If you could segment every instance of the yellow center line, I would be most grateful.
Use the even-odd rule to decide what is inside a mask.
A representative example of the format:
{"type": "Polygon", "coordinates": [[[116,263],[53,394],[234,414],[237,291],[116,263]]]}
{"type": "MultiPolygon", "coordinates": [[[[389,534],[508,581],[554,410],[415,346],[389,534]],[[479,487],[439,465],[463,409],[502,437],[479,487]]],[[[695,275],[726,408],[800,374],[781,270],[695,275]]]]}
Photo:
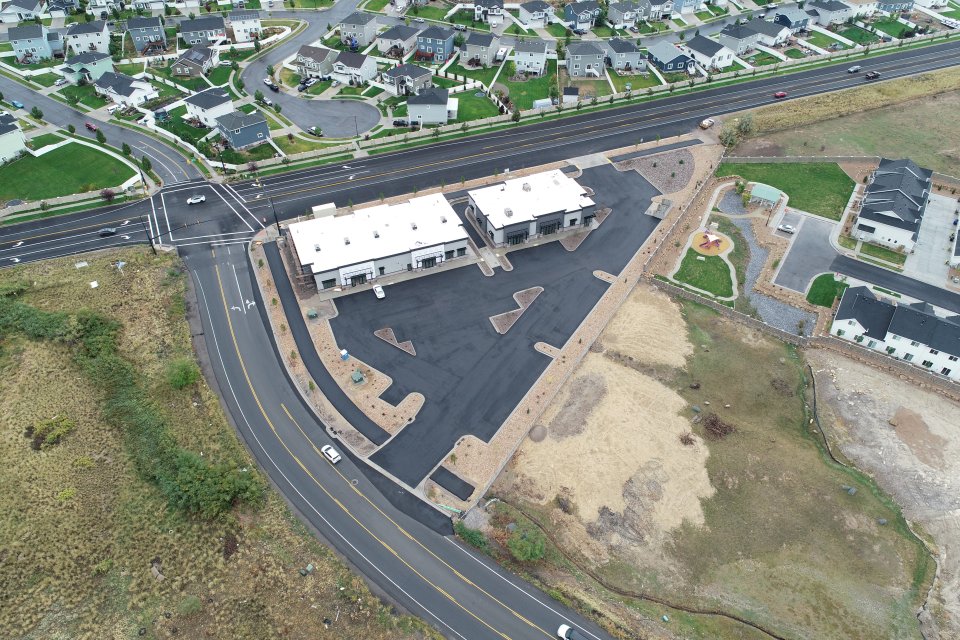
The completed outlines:
{"type": "Polygon", "coordinates": [[[495,634],[507,640],[512,640],[508,635],[496,629],[478,615],[467,608],[448,593],[428,579],[403,558],[391,547],[371,531],[322,485],[313,474],[293,452],[280,436],[265,410],[255,390],[245,365],[232,324],[218,265],[214,266],[228,327],[240,365],[252,396],[256,403],[264,419],[277,439],[281,444],[288,454],[316,485],[320,489],[347,515],[368,534],[427,584],[495,634]]]}

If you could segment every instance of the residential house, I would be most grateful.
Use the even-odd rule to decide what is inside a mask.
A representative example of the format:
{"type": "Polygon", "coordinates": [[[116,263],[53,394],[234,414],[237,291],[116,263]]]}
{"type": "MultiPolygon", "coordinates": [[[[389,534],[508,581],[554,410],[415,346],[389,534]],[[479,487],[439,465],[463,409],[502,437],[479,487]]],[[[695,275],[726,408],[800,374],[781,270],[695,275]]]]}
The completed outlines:
{"type": "Polygon", "coordinates": [[[423,60],[428,60],[442,64],[454,54],[454,31],[436,26],[430,26],[417,36],[417,51],[414,59],[423,60]]]}
{"type": "Polygon", "coordinates": [[[717,41],[705,37],[701,35],[696,35],[680,47],[706,70],[717,70],[721,71],[734,63],[734,55],[733,51],[717,41]]]}
{"type": "Polygon", "coordinates": [[[877,10],[885,12],[894,15],[904,12],[909,12],[913,10],[915,4],[914,0],[878,0],[876,4],[877,10]]]}
{"type": "Polygon", "coordinates": [[[180,23],[180,32],[183,39],[188,45],[205,44],[214,44],[221,43],[226,40],[226,32],[224,19],[217,15],[209,15],[189,20],[185,20],[180,23]]]}
{"type": "Polygon", "coordinates": [[[10,0],[7,2],[0,4],[0,23],[15,24],[26,21],[32,20],[39,16],[42,10],[40,0],[10,0]]]}
{"type": "Polygon", "coordinates": [[[604,77],[604,50],[597,43],[586,41],[572,42],[567,46],[566,55],[566,66],[568,75],[573,78],[580,77],[592,77],[597,78],[604,77]]]}
{"type": "Polygon", "coordinates": [[[601,12],[601,5],[595,0],[581,0],[567,4],[564,8],[564,17],[571,29],[577,29],[588,30],[597,24],[598,19],[601,12]]]}
{"type": "Polygon", "coordinates": [[[446,124],[449,120],[457,118],[457,110],[458,104],[456,99],[450,99],[448,89],[436,88],[423,89],[418,95],[409,97],[407,103],[408,117],[411,124],[415,122],[422,126],[432,124],[446,124]]]}
{"type": "Polygon", "coordinates": [[[219,55],[217,50],[203,45],[194,45],[189,49],[177,60],[172,64],[172,75],[179,77],[199,77],[204,76],[210,71],[212,67],[219,63],[219,55]]]}
{"type": "Polygon", "coordinates": [[[121,0],[88,0],[86,7],[86,14],[105,20],[109,19],[114,9],[120,11],[123,6],[121,0]]]}
{"type": "Polygon", "coordinates": [[[5,113],[0,116],[0,165],[14,160],[27,151],[25,139],[17,121],[16,117],[10,114],[5,113]]]}
{"type": "Polygon", "coordinates": [[[294,60],[297,71],[302,80],[312,77],[321,78],[328,78],[332,73],[333,67],[333,63],[337,56],[337,52],[329,48],[306,45],[302,45],[299,49],[294,60]]]}
{"type": "Polygon", "coordinates": [[[770,47],[778,46],[786,42],[788,38],[792,35],[791,29],[785,25],[760,19],[756,19],[749,21],[746,25],[747,27],[757,33],[757,44],[764,45],[770,47]]]}
{"type": "Polygon", "coordinates": [[[857,238],[906,251],[912,251],[918,235],[931,189],[932,171],[920,167],[909,159],[899,160],[881,159],[879,166],[872,174],[858,216],[856,230],[857,238]]]}
{"type": "Polygon", "coordinates": [[[64,44],[67,51],[71,51],[75,54],[85,51],[93,51],[110,54],[110,33],[105,21],[94,21],[83,23],[75,23],[70,25],[66,33],[64,44]]]}
{"type": "Polygon", "coordinates": [[[379,35],[376,40],[376,45],[379,53],[383,56],[401,59],[416,48],[418,29],[404,25],[395,25],[379,35]]]}
{"type": "Polygon", "coordinates": [[[163,0],[134,0],[133,5],[134,10],[138,10],[150,14],[164,12],[167,3],[163,0]]]}
{"type": "Polygon", "coordinates": [[[775,13],[774,22],[790,29],[791,33],[796,33],[807,30],[810,22],[810,16],[804,11],[794,6],[788,6],[790,7],[778,8],[775,13]]]}
{"type": "Polygon", "coordinates": [[[672,73],[693,73],[695,69],[695,63],[693,59],[674,45],[661,40],[648,47],[648,60],[654,64],[661,72],[672,73]]]}
{"type": "Polygon", "coordinates": [[[465,66],[481,66],[485,67],[494,65],[500,45],[500,41],[498,37],[489,33],[483,33],[475,31],[471,31],[466,38],[462,52],[460,62],[465,66]]]}
{"type": "Polygon", "coordinates": [[[381,73],[381,79],[387,90],[394,95],[417,95],[423,90],[432,87],[432,74],[431,70],[412,64],[402,64],[381,73]]]}
{"type": "Polygon", "coordinates": [[[63,53],[63,45],[60,33],[55,31],[49,31],[46,26],[35,24],[28,24],[10,28],[7,33],[14,52],[14,56],[17,60],[29,62],[50,59],[63,53]]]}
{"type": "Polygon", "coordinates": [[[81,79],[89,83],[96,81],[105,73],[113,70],[112,58],[109,54],[92,51],[85,51],[67,59],[65,66],[61,67],[61,71],[66,79],[77,85],[81,79]]]}
{"type": "Polygon", "coordinates": [[[518,18],[521,23],[530,28],[545,27],[550,23],[553,12],[553,7],[542,0],[530,0],[519,5],[518,18]]]}
{"type": "Polygon", "coordinates": [[[674,5],[674,11],[681,14],[688,13],[686,14],[697,12],[705,9],[705,4],[704,0],[675,0],[674,5]]]}
{"type": "Polygon", "coordinates": [[[228,18],[233,35],[232,41],[236,43],[241,43],[250,42],[259,38],[262,27],[259,12],[250,10],[237,10],[229,13],[228,18]]]}
{"type": "Polygon", "coordinates": [[[804,9],[811,17],[816,16],[816,24],[826,27],[832,24],[841,24],[853,17],[853,10],[852,6],[839,0],[814,0],[805,5],[804,9]]]}
{"type": "Polygon", "coordinates": [[[374,15],[358,11],[351,14],[344,19],[339,25],[340,33],[340,41],[351,46],[355,43],[357,47],[362,48],[366,47],[374,41],[376,36],[377,26],[376,19],[374,15]]]}
{"type": "Polygon", "coordinates": [[[159,53],[166,50],[167,46],[166,34],[160,17],[132,17],[127,20],[127,32],[136,51],[142,54],[159,53]]]}
{"type": "Polygon", "coordinates": [[[51,18],[58,18],[65,17],[74,13],[80,8],[79,0],[49,0],[46,7],[47,11],[51,18]]]}
{"type": "Polygon", "coordinates": [[[474,18],[476,22],[486,23],[492,26],[497,26],[501,24],[503,20],[504,10],[504,0],[473,0],[474,18]]]}
{"type": "Polygon", "coordinates": [[[844,292],[831,326],[830,334],[928,370],[955,381],[960,381],[960,315],[938,316],[929,303],[897,304],[880,299],[866,286],[848,287],[844,292]]]}
{"type": "MultiPolygon", "coordinates": [[[[628,0],[608,4],[607,21],[613,29],[622,29],[635,25],[638,21],[643,20],[646,16],[639,3],[628,0]]],[[[648,2],[645,6],[649,6],[648,2]]]]}
{"type": "Polygon", "coordinates": [[[341,51],[333,62],[332,77],[346,84],[360,86],[376,77],[377,69],[376,61],[373,57],[358,53],[347,51],[341,51]]]}
{"type": "Polygon", "coordinates": [[[265,117],[259,110],[248,114],[238,111],[231,112],[216,119],[216,126],[222,137],[232,149],[242,149],[266,142],[270,139],[269,127],[265,117]]]}
{"type": "Polygon", "coordinates": [[[118,105],[135,106],[158,97],[159,93],[150,83],[144,80],[137,80],[127,75],[110,71],[102,74],[93,84],[97,94],[110,99],[118,105]]]}
{"type": "Polygon", "coordinates": [[[748,26],[743,24],[732,23],[725,26],[719,33],[718,39],[720,43],[733,51],[735,55],[740,56],[755,48],[759,38],[759,34],[748,26]]]}
{"type": "Polygon", "coordinates": [[[234,111],[231,97],[228,91],[221,87],[212,87],[203,91],[195,93],[184,99],[186,110],[186,118],[198,121],[209,127],[215,127],[217,119],[234,111]]]}
{"type": "Polygon", "coordinates": [[[608,41],[608,65],[618,72],[625,73],[636,73],[645,72],[647,68],[647,64],[645,55],[637,46],[634,41],[618,38],[613,38],[608,41]]]}
{"type": "Polygon", "coordinates": [[[869,17],[878,11],[878,5],[877,0],[846,0],[846,3],[852,7],[852,17],[856,18],[865,17],[869,17]]]}
{"type": "Polygon", "coordinates": [[[536,75],[541,75],[548,69],[547,56],[549,46],[546,41],[538,39],[531,40],[522,40],[515,45],[513,51],[513,59],[517,73],[522,73],[536,75]]]}
{"type": "Polygon", "coordinates": [[[674,5],[673,0],[637,0],[641,10],[643,10],[647,20],[657,21],[670,19],[673,13],[674,5]]]}

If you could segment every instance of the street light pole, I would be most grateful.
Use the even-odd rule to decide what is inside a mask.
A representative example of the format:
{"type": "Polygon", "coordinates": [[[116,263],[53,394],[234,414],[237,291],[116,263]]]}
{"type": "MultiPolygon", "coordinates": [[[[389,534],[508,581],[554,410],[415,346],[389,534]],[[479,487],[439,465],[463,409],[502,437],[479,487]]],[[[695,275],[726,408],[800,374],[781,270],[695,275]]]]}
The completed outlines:
{"type": "Polygon", "coordinates": [[[143,228],[144,232],[153,253],[153,255],[157,255],[156,246],[155,248],[154,240],[151,236],[143,216],[141,215],[139,219],[143,228]]]}

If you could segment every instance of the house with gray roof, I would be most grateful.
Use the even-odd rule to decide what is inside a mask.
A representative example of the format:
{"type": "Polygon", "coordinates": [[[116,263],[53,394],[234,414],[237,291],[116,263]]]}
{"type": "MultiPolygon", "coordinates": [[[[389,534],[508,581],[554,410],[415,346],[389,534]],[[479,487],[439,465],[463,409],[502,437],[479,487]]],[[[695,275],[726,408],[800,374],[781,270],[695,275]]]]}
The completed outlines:
{"type": "Polygon", "coordinates": [[[224,19],[218,15],[210,15],[186,20],[180,22],[180,29],[181,37],[188,45],[205,44],[216,44],[226,41],[226,31],[224,19]]]}
{"type": "Polygon", "coordinates": [[[960,316],[948,314],[939,315],[929,303],[921,302],[907,304],[881,299],[866,286],[858,286],[845,289],[830,329],[832,335],[956,381],[960,381],[960,316]]]}
{"type": "Polygon", "coordinates": [[[454,31],[433,25],[420,33],[417,37],[417,51],[415,55],[415,60],[422,60],[442,63],[449,59],[454,53],[454,31]]]}
{"type": "Polygon", "coordinates": [[[786,42],[788,38],[793,34],[790,28],[782,24],[769,21],[757,18],[749,21],[745,26],[757,33],[758,44],[773,47],[778,46],[786,42]]]}
{"type": "Polygon", "coordinates": [[[571,42],[566,48],[566,64],[567,72],[570,77],[593,78],[604,77],[604,61],[605,53],[599,44],[587,41],[571,42]]]}
{"type": "Polygon", "coordinates": [[[759,37],[758,33],[746,25],[742,24],[731,23],[723,27],[718,36],[718,41],[723,45],[730,49],[736,56],[741,56],[756,47],[759,37]]]}
{"type": "Polygon", "coordinates": [[[195,93],[184,99],[186,110],[186,119],[195,120],[208,127],[215,127],[217,119],[234,111],[231,97],[227,90],[221,87],[212,87],[203,91],[195,93]]]}
{"type": "Polygon", "coordinates": [[[513,59],[517,74],[518,73],[537,75],[541,75],[548,69],[548,56],[549,46],[548,42],[538,39],[533,39],[529,40],[522,40],[515,45],[513,51],[513,59]]]}
{"type": "Polygon", "coordinates": [[[67,51],[77,54],[86,51],[93,51],[109,54],[110,33],[105,21],[94,21],[92,22],[83,22],[71,24],[68,28],[64,40],[64,45],[67,51]]]}
{"type": "Polygon", "coordinates": [[[127,75],[110,71],[103,74],[93,84],[96,93],[111,100],[116,104],[120,105],[135,106],[158,97],[158,91],[148,82],[144,80],[137,80],[127,75]]]}
{"type": "Polygon", "coordinates": [[[816,16],[816,24],[826,27],[832,24],[841,24],[853,17],[854,12],[854,8],[848,4],[839,0],[814,0],[804,5],[804,10],[812,17],[816,16]]]}
{"type": "Polygon", "coordinates": [[[638,48],[634,41],[620,38],[613,38],[608,41],[608,65],[617,72],[631,74],[646,72],[647,68],[647,63],[645,54],[638,48]]]}
{"type": "Polygon", "coordinates": [[[402,24],[393,26],[377,36],[376,41],[377,49],[382,56],[390,57],[400,59],[415,49],[418,35],[419,29],[402,24]]]}
{"type": "Polygon", "coordinates": [[[172,75],[179,77],[200,77],[206,75],[219,61],[219,55],[217,50],[207,46],[199,45],[194,45],[189,49],[177,60],[172,64],[172,75]]]}
{"type": "Polygon", "coordinates": [[[452,118],[456,118],[456,100],[450,100],[448,89],[438,88],[431,88],[421,91],[417,96],[411,96],[407,101],[408,118],[411,124],[418,123],[422,126],[432,124],[445,124],[452,118]]]}
{"type": "Polygon", "coordinates": [[[259,38],[262,27],[260,15],[258,11],[252,10],[235,10],[228,14],[229,25],[233,35],[232,42],[239,43],[250,42],[259,38]]]}
{"type": "Polygon", "coordinates": [[[162,23],[159,17],[132,17],[127,20],[126,27],[126,33],[130,38],[135,49],[140,53],[160,53],[167,48],[166,34],[162,23]]]}
{"type": "Polygon", "coordinates": [[[269,141],[270,137],[269,127],[265,116],[258,110],[248,114],[238,111],[231,112],[216,119],[216,126],[220,134],[232,149],[243,149],[269,141]]]}
{"type": "Polygon", "coordinates": [[[65,17],[80,9],[80,5],[79,0],[49,0],[46,7],[47,11],[51,18],[65,17]]]}
{"type": "Polygon", "coordinates": [[[40,15],[42,8],[39,0],[10,0],[0,4],[0,24],[15,24],[26,21],[33,20],[40,15]]]}
{"type": "Polygon", "coordinates": [[[26,153],[27,150],[24,136],[20,128],[16,117],[10,114],[4,114],[0,116],[0,164],[4,164],[19,158],[21,154],[26,153]]]}
{"type": "Polygon", "coordinates": [[[18,60],[26,62],[50,59],[58,55],[62,55],[64,51],[62,37],[59,32],[48,30],[46,26],[35,24],[27,24],[8,29],[7,33],[14,52],[14,56],[18,60]]]}
{"type": "Polygon", "coordinates": [[[553,12],[552,6],[542,0],[530,0],[519,5],[518,18],[520,22],[530,28],[545,27],[550,23],[553,12]]]}
{"type": "Polygon", "coordinates": [[[89,83],[93,83],[101,77],[104,73],[113,71],[113,65],[111,56],[107,54],[93,51],[86,51],[66,59],[66,64],[60,69],[66,79],[75,84],[79,83],[81,79],[89,83]]]}
{"type": "Polygon", "coordinates": [[[345,84],[360,86],[376,77],[377,69],[376,61],[373,57],[358,53],[347,51],[341,51],[334,61],[331,75],[345,84]]]}
{"type": "Polygon", "coordinates": [[[595,0],[581,0],[570,3],[564,6],[564,17],[571,29],[581,29],[588,30],[596,25],[602,9],[600,4],[595,0]]]}
{"type": "Polygon", "coordinates": [[[474,20],[477,22],[485,23],[493,26],[497,26],[502,23],[504,12],[504,0],[473,0],[474,20]]]}
{"type": "Polygon", "coordinates": [[[319,47],[307,45],[302,45],[298,50],[294,59],[294,63],[302,80],[309,78],[326,78],[332,75],[333,63],[337,56],[337,52],[326,47],[319,47]]]}
{"type": "Polygon", "coordinates": [[[916,242],[931,189],[932,171],[920,167],[909,159],[897,160],[881,159],[879,166],[870,177],[856,223],[857,238],[907,252],[912,251],[916,242]]]}
{"type": "Polygon", "coordinates": [[[487,67],[492,65],[496,62],[497,53],[500,47],[500,41],[498,37],[490,33],[484,33],[476,31],[471,31],[467,36],[465,40],[461,55],[461,64],[468,67],[482,66],[487,67]]]}
{"type": "Polygon", "coordinates": [[[649,7],[649,3],[642,5],[631,0],[624,0],[620,2],[613,2],[608,5],[607,16],[607,22],[615,29],[627,28],[646,18],[645,8],[649,7]]]}
{"type": "Polygon", "coordinates": [[[693,58],[706,71],[714,70],[722,71],[734,63],[734,52],[717,41],[700,35],[696,35],[685,43],[681,44],[680,48],[693,58]]]}
{"type": "Polygon", "coordinates": [[[638,3],[644,11],[647,21],[668,19],[672,15],[674,7],[674,0],[638,0],[638,3]]]}
{"type": "Polygon", "coordinates": [[[693,73],[695,69],[695,63],[693,59],[674,45],[661,40],[648,47],[648,51],[647,55],[648,61],[655,65],[661,72],[670,73],[693,73]]]}
{"type": "Polygon", "coordinates": [[[794,34],[807,29],[810,22],[810,16],[804,11],[794,6],[790,6],[776,9],[774,20],[775,23],[785,26],[794,34]]]}
{"type": "Polygon", "coordinates": [[[406,63],[392,68],[381,73],[381,79],[387,90],[394,95],[418,95],[422,90],[432,87],[432,71],[418,65],[406,63]]]}
{"type": "Polygon", "coordinates": [[[339,25],[341,42],[352,46],[354,41],[359,48],[364,48],[370,44],[375,40],[377,28],[376,19],[374,15],[358,11],[344,18],[339,25]]]}

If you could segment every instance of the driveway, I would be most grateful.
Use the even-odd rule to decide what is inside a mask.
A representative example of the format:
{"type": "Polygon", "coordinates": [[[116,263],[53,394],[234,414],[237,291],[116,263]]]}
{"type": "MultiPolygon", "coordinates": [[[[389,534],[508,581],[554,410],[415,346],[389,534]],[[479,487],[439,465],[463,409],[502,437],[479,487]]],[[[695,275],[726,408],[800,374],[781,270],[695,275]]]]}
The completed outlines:
{"type": "Polygon", "coordinates": [[[957,231],[953,224],[955,217],[954,212],[957,208],[957,199],[936,195],[931,195],[924,214],[919,235],[913,252],[907,256],[903,271],[904,275],[941,287],[947,282],[949,269],[948,263],[954,244],[950,239],[951,233],[957,231]]]}
{"type": "Polygon", "coordinates": [[[836,223],[810,216],[795,214],[784,215],[784,221],[788,224],[792,224],[797,230],[791,245],[774,280],[775,284],[803,293],[816,275],[830,270],[829,265],[838,256],[829,239],[836,223]],[[792,216],[796,216],[796,222],[792,216]]]}

